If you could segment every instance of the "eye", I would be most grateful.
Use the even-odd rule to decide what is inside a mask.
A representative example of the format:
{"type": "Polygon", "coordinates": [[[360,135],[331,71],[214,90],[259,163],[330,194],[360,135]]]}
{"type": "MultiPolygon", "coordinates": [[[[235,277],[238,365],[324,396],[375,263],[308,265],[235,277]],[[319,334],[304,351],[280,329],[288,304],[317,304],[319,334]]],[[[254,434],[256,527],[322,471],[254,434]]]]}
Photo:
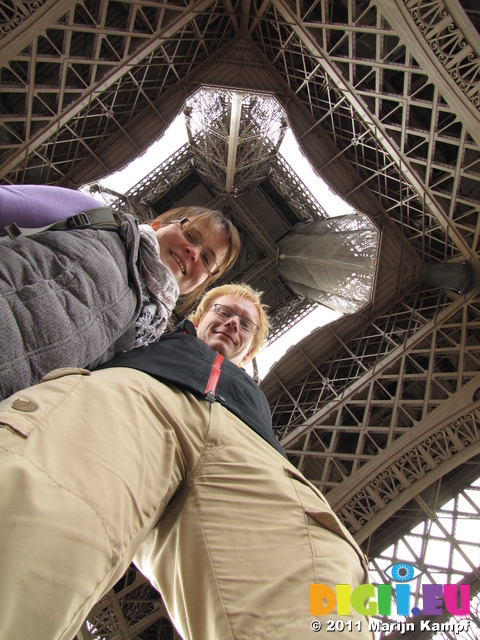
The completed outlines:
{"type": "Polygon", "coordinates": [[[201,254],[201,258],[206,267],[210,267],[211,261],[211,259],[209,255],[203,252],[201,254]]]}
{"type": "Polygon", "coordinates": [[[410,582],[424,573],[414,565],[409,564],[400,562],[401,563],[395,563],[386,568],[384,572],[387,576],[397,582],[410,582]]]}
{"type": "Polygon", "coordinates": [[[184,229],[183,232],[184,232],[184,236],[189,243],[195,244],[195,239],[194,235],[191,231],[187,230],[184,229]]]}

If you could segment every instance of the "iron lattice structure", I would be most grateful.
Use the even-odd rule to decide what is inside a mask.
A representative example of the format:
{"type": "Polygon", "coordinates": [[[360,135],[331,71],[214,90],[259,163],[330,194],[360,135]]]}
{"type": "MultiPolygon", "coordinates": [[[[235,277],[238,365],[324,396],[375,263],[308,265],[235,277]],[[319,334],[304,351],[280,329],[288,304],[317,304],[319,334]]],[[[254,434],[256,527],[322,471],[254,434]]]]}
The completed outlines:
{"type": "MultiPolygon", "coordinates": [[[[395,556],[412,528],[418,531],[425,552],[431,524],[439,522],[438,509],[453,500],[452,519],[479,520],[478,501],[464,513],[460,501],[478,476],[480,448],[479,188],[480,172],[480,15],[472,0],[170,0],[83,0],[11,0],[0,3],[0,178],[4,184],[39,183],[76,188],[99,180],[143,152],[184,108],[201,87],[226,91],[231,97],[219,111],[215,131],[222,131],[221,139],[191,125],[191,143],[138,185],[121,204],[148,218],[173,204],[190,203],[226,208],[242,233],[244,252],[230,278],[246,280],[264,291],[274,319],[274,338],[304,315],[311,304],[294,298],[276,273],[276,241],[299,221],[324,215],[276,154],[284,122],[268,140],[242,127],[243,96],[253,110],[252,92],[276,98],[311,164],[336,193],[370,218],[382,235],[374,298],[366,308],[317,331],[288,352],[261,384],[272,407],[275,427],[291,460],[319,487],[371,557],[395,556]],[[460,292],[424,285],[424,265],[465,265],[473,274],[471,285],[460,292]]],[[[159,597],[133,569],[93,610],[79,638],[176,638],[159,597]]],[[[474,594],[480,588],[479,558],[450,529],[444,537],[450,548],[447,574],[470,583],[474,594]],[[458,556],[466,556],[460,575],[453,569],[458,556]]],[[[414,554],[423,568],[434,564],[424,552],[414,554]]],[[[478,637],[478,614],[471,614],[477,626],[466,638],[478,637]]]]}

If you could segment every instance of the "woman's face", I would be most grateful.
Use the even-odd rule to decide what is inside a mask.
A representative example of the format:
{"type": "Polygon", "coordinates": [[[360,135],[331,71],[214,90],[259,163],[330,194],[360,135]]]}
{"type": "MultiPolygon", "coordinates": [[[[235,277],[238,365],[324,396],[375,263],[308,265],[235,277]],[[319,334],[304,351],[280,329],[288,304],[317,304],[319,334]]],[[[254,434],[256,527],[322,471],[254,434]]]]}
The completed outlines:
{"type": "MultiPolygon", "coordinates": [[[[204,259],[206,254],[208,258],[208,267],[215,272],[225,259],[229,248],[227,234],[223,226],[218,224],[212,227],[207,221],[196,221],[193,225],[200,235],[202,244],[195,245],[188,239],[190,234],[185,235],[180,223],[167,223],[164,227],[157,222],[152,223],[160,248],[160,254],[162,261],[173,274],[179,286],[180,294],[185,294],[194,290],[208,278],[210,274],[204,259]]],[[[187,230],[190,224],[187,224],[185,228],[187,230]]]]}

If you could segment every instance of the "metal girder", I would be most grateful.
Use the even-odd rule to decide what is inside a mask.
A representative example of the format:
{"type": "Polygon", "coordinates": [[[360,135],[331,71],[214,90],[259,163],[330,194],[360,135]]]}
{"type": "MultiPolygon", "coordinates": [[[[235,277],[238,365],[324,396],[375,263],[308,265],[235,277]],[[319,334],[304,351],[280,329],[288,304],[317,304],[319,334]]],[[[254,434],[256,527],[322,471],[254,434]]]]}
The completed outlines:
{"type": "MultiPolygon", "coordinates": [[[[318,426],[322,421],[333,409],[337,410],[341,404],[345,404],[363,387],[371,380],[379,376],[397,360],[431,334],[435,327],[440,326],[465,306],[469,299],[478,297],[479,291],[471,291],[465,299],[459,298],[437,315],[434,320],[420,328],[409,338],[387,354],[374,367],[367,370],[365,365],[359,359],[359,365],[364,372],[350,385],[343,389],[341,396],[337,397],[311,416],[302,425],[297,427],[281,440],[282,446],[288,450],[291,446],[307,433],[318,426]]],[[[350,352],[351,356],[355,359],[355,355],[350,352]]]]}
{"type": "MultiPolygon", "coordinates": [[[[19,25],[4,36],[0,50],[0,68],[8,64],[11,59],[31,44],[33,37],[37,34],[42,32],[55,23],[63,16],[72,10],[77,2],[77,0],[49,0],[38,6],[34,7],[28,20],[19,21],[19,25]]],[[[18,6],[18,10],[23,14],[22,8],[18,6]]]]}
{"type": "Polygon", "coordinates": [[[480,401],[470,399],[480,387],[480,376],[477,376],[459,391],[447,408],[443,406],[434,411],[414,429],[404,434],[381,453],[377,454],[344,483],[328,493],[328,502],[355,536],[358,542],[362,543],[380,527],[382,523],[396,513],[408,502],[447,473],[480,454],[480,401]]]}
{"type": "MultiPolygon", "coordinates": [[[[436,85],[451,107],[455,109],[457,116],[465,125],[468,131],[480,147],[479,114],[478,108],[465,92],[460,90],[458,85],[451,82],[451,77],[444,65],[440,62],[441,50],[435,49],[426,40],[413,21],[411,11],[416,11],[421,22],[422,4],[417,0],[376,0],[377,6],[397,35],[413,49],[416,59],[423,68],[431,68],[434,76],[436,85]]],[[[461,64],[463,60],[468,61],[472,53],[480,56],[480,37],[474,29],[458,3],[447,0],[443,0],[444,4],[448,11],[438,22],[438,32],[442,31],[444,27],[455,24],[469,41],[458,51],[456,65],[461,64]]]]}
{"type": "MultiPolygon", "coordinates": [[[[20,144],[18,148],[0,168],[0,178],[6,174],[15,167],[31,153],[37,149],[61,128],[82,111],[93,99],[98,97],[127,73],[129,69],[148,57],[151,53],[157,49],[162,41],[170,38],[193,19],[197,13],[206,9],[216,1],[214,0],[197,0],[166,26],[160,25],[156,33],[149,38],[132,53],[114,64],[111,69],[98,81],[91,84],[83,90],[81,96],[55,116],[50,119],[48,125],[43,128],[31,138],[20,144]]],[[[31,23],[32,35],[38,31],[35,22],[35,16],[32,16],[31,23]]]]}
{"type": "Polygon", "coordinates": [[[326,51],[313,36],[309,28],[293,10],[287,0],[272,0],[272,2],[294,33],[298,36],[308,49],[319,61],[321,66],[344,95],[348,95],[348,99],[353,108],[378,142],[394,160],[397,165],[418,194],[424,194],[425,202],[447,234],[451,237],[462,254],[468,259],[478,263],[478,256],[467,244],[460,233],[454,228],[445,212],[435,199],[430,188],[419,180],[417,174],[411,168],[409,159],[392,141],[391,137],[386,132],[383,124],[376,114],[366,109],[365,103],[359,96],[355,87],[339,73],[336,65],[332,63],[330,55],[326,51]]]}
{"type": "Polygon", "coordinates": [[[240,127],[240,121],[243,98],[242,94],[238,92],[234,92],[232,99],[230,127],[228,146],[228,152],[226,172],[226,192],[231,193],[234,186],[234,180],[236,165],[236,160],[240,127]]]}

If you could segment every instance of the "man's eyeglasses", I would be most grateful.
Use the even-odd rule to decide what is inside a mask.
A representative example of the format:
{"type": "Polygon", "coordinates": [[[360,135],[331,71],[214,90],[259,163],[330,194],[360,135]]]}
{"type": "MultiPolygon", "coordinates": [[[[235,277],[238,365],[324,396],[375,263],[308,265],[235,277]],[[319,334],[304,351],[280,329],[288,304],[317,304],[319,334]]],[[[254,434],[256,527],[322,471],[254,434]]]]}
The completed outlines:
{"type": "Polygon", "coordinates": [[[170,222],[179,224],[188,243],[194,246],[202,246],[202,251],[200,255],[203,264],[210,275],[211,276],[218,275],[220,268],[216,261],[214,253],[210,250],[206,249],[202,241],[202,236],[200,232],[188,218],[184,218],[180,220],[174,220],[170,222]]]}
{"type": "Polygon", "coordinates": [[[228,307],[217,303],[213,305],[213,310],[224,320],[226,320],[236,316],[239,318],[239,325],[242,330],[252,333],[256,333],[259,329],[259,328],[253,321],[238,314],[228,307]]]}

